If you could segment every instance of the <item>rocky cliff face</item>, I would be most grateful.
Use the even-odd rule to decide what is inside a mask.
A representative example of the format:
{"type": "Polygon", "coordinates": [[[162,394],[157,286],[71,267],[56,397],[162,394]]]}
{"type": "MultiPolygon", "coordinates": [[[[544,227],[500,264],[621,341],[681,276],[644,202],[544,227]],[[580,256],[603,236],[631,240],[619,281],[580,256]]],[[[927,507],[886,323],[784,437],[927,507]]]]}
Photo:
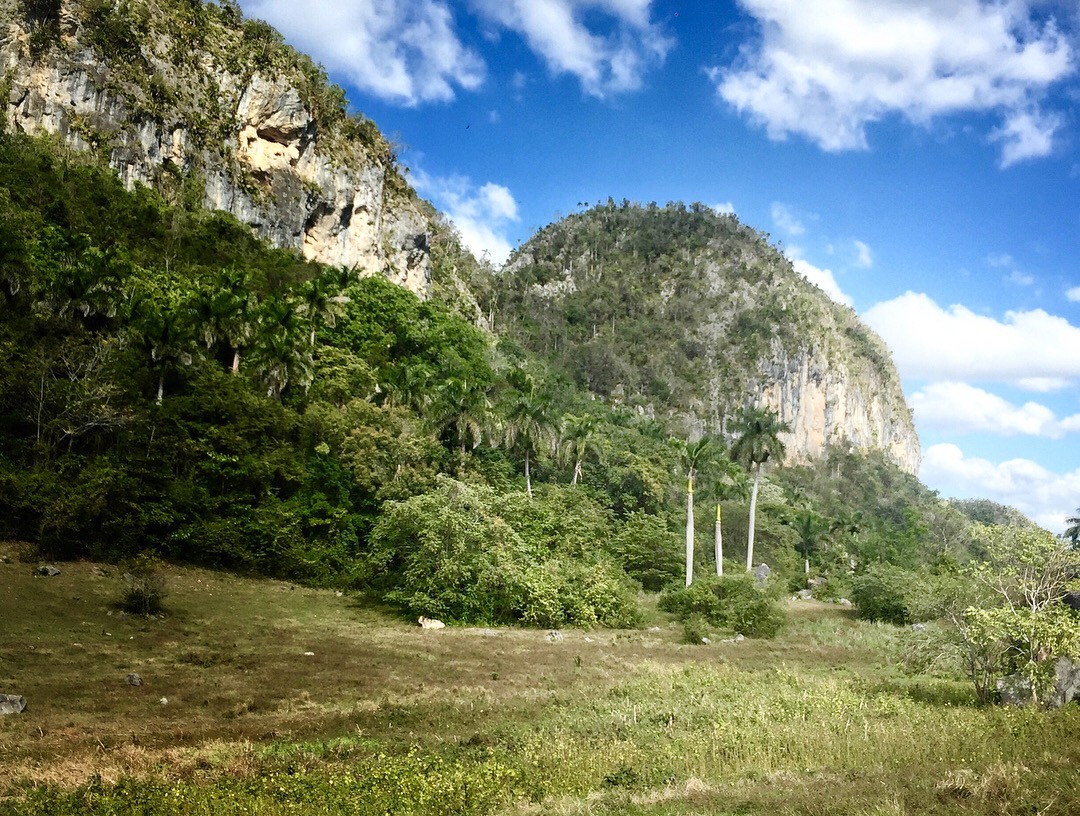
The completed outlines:
{"type": "Polygon", "coordinates": [[[547,227],[520,250],[499,279],[495,301],[496,325],[596,393],[639,412],[676,421],[693,437],[706,432],[731,438],[736,412],[747,406],[771,407],[793,430],[784,437],[788,462],[803,462],[823,454],[827,446],[880,451],[906,472],[917,473],[921,456],[919,441],[887,346],[848,309],[835,303],[793,271],[789,262],[754,231],[703,206],[640,207],[623,202],[598,208],[547,227]]]}
{"type": "Polygon", "coordinates": [[[288,48],[268,26],[237,18],[235,7],[139,0],[113,6],[67,0],[30,4],[15,0],[0,0],[0,72],[4,77],[1,113],[8,127],[32,134],[50,133],[76,150],[93,151],[117,170],[129,186],[139,182],[161,188],[193,187],[203,206],[230,212],[278,247],[299,249],[306,258],[365,274],[382,274],[424,297],[430,289],[429,222],[394,165],[393,152],[371,123],[344,116],[344,100],[310,61],[288,48]]]}

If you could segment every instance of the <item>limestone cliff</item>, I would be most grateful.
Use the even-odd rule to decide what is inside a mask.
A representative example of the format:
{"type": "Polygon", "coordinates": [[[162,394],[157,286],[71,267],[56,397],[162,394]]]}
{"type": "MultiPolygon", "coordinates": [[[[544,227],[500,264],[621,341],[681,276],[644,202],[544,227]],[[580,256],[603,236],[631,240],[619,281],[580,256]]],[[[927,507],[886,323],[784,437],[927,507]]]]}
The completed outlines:
{"type": "Polygon", "coordinates": [[[48,133],[75,149],[94,152],[118,171],[128,185],[140,182],[197,198],[205,207],[229,211],[277,246],[298,249],[308,259],[356,270],[358,274],[382,274],[424,297],[430,289],[429,220],[396,167],[392,149],[369,121],[346,115],[344,97],[308,59],[292,50],[266,24],[242,20],[235,5],[159,0],[118,0],[114,3],[89,0],[0,0],[0,70],[3,74],[2,114],[7,127],[34,134],[48,133]]]}
{"type": "Polygon", "coordinates": [[[730,436],[730,422],[740,408],[752,405],[771,407],[793,428],[785,438],[789,463],[817,457],[829,446],[880,451],[908,473],[918,472],[920,444],[887,347],[849,308],[837,304],[794,272],[789,262],[760,234],[701,205],[641,206],[609,203],[547,227],[522,247],[498,278],[492,302],[483,305],[495,315],[495,327],[549,360],[573,379],[594,392],[643,413],[673,419],[694,436],[705,432],[730,436]]]}

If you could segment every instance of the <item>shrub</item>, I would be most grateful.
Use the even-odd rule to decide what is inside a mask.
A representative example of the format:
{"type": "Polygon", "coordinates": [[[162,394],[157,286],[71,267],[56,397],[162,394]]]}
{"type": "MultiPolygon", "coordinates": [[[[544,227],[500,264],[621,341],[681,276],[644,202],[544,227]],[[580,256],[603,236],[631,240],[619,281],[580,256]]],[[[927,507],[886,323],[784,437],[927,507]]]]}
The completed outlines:
{"type": "Polygon", "coordinates": [[[436,489],[402,502],[390,502],[372,531],[367,566],[369,584],[382,591],[384,599],[416,615],[426,615],[464,623],[523,623],[546,627],[568,624],[622,626],[636,625],[638,618],[634,589],[615,563],[603,555],[552,553],[546,543],[531,546],[502,513],[516,504],[488,488],[467,485],[446,477],[438,477],[436,489]]]}
{"type": "Polygon", "coordinates": [[[748,636],[770,638],[779,633],[785,622],[785,616],[778,602],[763,589],[758,587],[753,578],[747,575],[704,579],[696,582],[689,587],[665,593],[660,600],[660,608],[673,613],[681,620],[687,621],[698,614],[711,624],[728,628],[748,636]]]}
{"type": "Polygon", "coordinates": [[[882,621],[899,625],[903,625],[909,622],[908,598],[915,576],[908,571],[891,565],[881,564],[872,566],[852,581],[852,601],[856,604],[860,618],[872,621],[882,621]]]}
{"type": "Polygon", "coordinates": [[[708,620],[702,615],[698,613],[694,613],[684,620],[683,625],[683,632],[682,639],[684,643],[695,645],[703,645],[710,633],[708,620]]]}
{"type": "Polygon", "coordinates": [[[638,511],[630,514],[612,541],[611,550],[627,574],[639,581],[646,590],[657,592],[683,575],[684,563],[678,535],[669,531],[662,518],[638,511]]]}
{"type": "Polygon", "coordinates": [[[162,562],[150,553],[143,553],[123,565],[123,587],[119,604],[121,608],[134,614],[147,615],[157,614],[164,610],[164,599],[166,592],[166,582],[162,562]]]}

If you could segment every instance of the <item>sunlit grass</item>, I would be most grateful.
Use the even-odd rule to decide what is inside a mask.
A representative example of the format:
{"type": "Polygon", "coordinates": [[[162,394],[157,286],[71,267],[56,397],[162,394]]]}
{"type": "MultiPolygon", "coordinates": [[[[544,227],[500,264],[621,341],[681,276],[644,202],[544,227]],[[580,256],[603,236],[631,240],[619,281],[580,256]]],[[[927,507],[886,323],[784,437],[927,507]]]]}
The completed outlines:
{"type": "Polygon", "coordinates": [[[191,814],[452,814],[630,813],[651,814],[1011,814],[1080,812],[1080,707],[1050,712],[980,708],[963,678],[904,674],[897,662],[915,634],[906,629],[862,622],[840,607],[814,603],[791,604],[789,627],[775,640],[699,646],[680,645],[680,631],[653,609],[641,631],[567,631],[557,644],[537,630],[449,629],[430,633],[347,596],[189,569],[171,569],[165,618],[120,617],[111,605],[120,583],[91,564],[65,564],[56,579],[32,578],[29,564],[1,564],[0,687],[28,696],[28,712],[0,720],[5,770],[0,786],[0,813],[191,814]],[[123,682],[127,671],[139,671],[146,683],[137,689],[123,682]]]}

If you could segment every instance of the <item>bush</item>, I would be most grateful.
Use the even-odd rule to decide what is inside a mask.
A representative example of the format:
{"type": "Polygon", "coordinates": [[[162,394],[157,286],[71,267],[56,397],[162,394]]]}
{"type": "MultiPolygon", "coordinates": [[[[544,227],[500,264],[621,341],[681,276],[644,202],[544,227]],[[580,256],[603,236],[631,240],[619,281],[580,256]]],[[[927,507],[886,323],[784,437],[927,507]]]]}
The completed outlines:
{"type": "Polygon", "coordinates": [[[920,579],[915,573],[887,564],[876,564],[852,580],[852,600],[858,608],[859,617],[872,621],[882,621],[902,626],[913,621],[913,603],[919,592],[920,579]]]}
{"type": "Polygon", "coordinates": [[[164,610],[164,599],[166,592],[166,581],[162,563],[154,556],[144,552],[124,565],[123,587],[119,604],[121,608],[134,614],[147,615],[157,614],[164,610]]]}
{"type": "Polygon", "coordinates": [[[683,632],[682,639],[684,643],[695,645],[703,645],[710,634],[708,621],[702,614],[694,613],[689,616],[683,623],[683,632]]]}
{"type": "Polygon", "coordinates": [[[627,574],[639,581],[646,590],[657,592],[683,575],[684,565],[679,536],[669,531],[662,518],[638,511],[630,514],[612,541],[611,550],[627,574]]]}
{"type": "Polygon", "coordinates": [[[699,615],[711,624],[731,629],[751,637],[771,638],[778,634],[785,622],[785,616],[778,602],[765,591],[757,586],[753,578],[747,575],[729,577],[702,579],[688,587],[665,593],[660,600],[660,609],[674,613],[680,620],[689,621],[694,615],[699,615]]]}
{"type": "Polygon", "coordinates": [[[633,626],[639,621],[634,589],[615,563],[602,555],[577,555],[550,551],[547,541],[532,546],[502,514],[516,503],[488,488],[472,486],[441,476],[434,490],[403,502],[390,502],[371,533],[367,570],[369,584],[383,593],[383,598],[415,615],[425,615],[463,623],[520,623],[548,627],[570,624],[581,625],[633,626]]]}

